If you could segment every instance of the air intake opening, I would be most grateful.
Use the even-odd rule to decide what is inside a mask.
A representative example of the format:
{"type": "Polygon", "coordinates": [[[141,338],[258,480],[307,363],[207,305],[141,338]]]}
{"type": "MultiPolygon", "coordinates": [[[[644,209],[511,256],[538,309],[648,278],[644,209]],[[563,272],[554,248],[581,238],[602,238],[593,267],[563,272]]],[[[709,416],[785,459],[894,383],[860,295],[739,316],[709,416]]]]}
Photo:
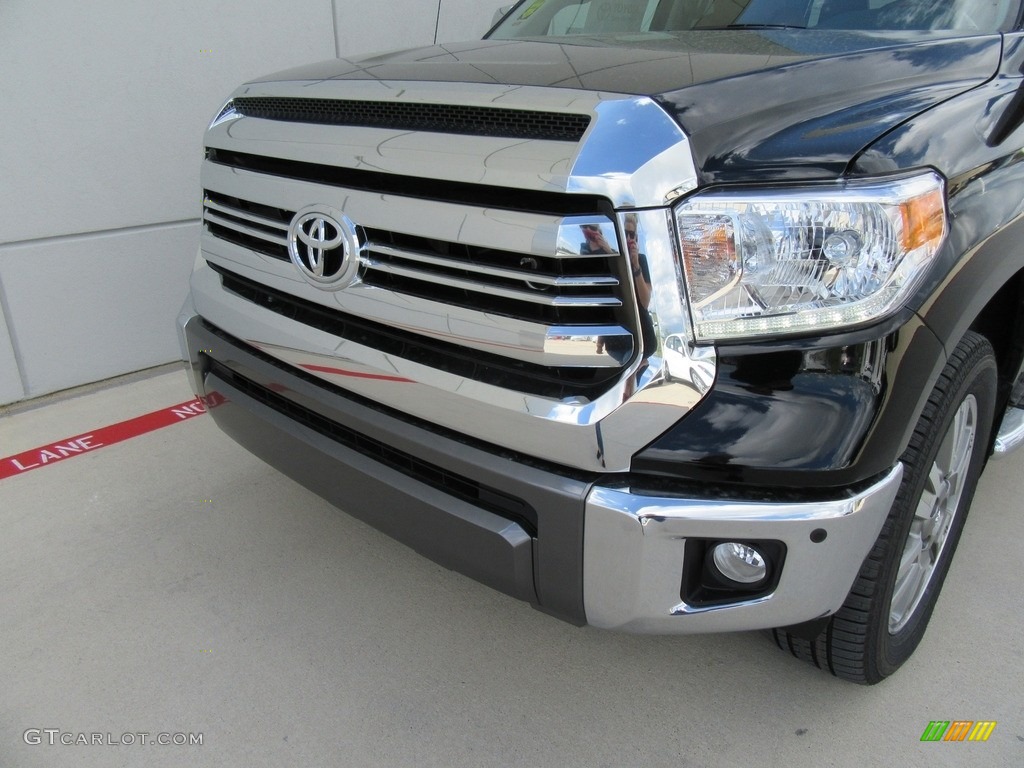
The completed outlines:
{"type": "Polygon", "coordinates": [[[590,123],[590,117],[586,115],[448,104],[429,104],[310,98],[271,97],[239,97],[232,100],[235,111],[245,116],[281,121],[419,131],[461,135],[472,135],[508,138],[579,142],[590,123]]]}

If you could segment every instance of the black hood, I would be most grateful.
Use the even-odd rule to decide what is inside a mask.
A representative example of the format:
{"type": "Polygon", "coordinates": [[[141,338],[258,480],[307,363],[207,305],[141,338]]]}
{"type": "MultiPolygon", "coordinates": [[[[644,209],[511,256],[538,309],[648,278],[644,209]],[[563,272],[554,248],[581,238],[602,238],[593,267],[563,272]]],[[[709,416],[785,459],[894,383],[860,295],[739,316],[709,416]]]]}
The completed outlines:
{"type": "Polygon", "coordinates": [[[336,59],[282,72],[259,81],[348,80],[463,82],[578,89],[654,97],[690,136],[704,182],[756,178],[801,178],[839,175],[858,152],[890,129],[922,111],[990,79],[998,69],[1002,45],[1001,35],[954,38],[915,33],[898,36],[850,32],[770,31],[710,31],[681,33],[673,37],[642,42],[577,38],[548,41],[482,41],[426,47],[352,59],[336,59]]]}
{"type": "Polygon", "coordinates": [[[301,80],[364,79],[390,81],[463,82],[565,88],[650,96],[685,86],[809,58],[777,45],[762,36],[747,33],[701,34],[704,45],[698,49],[676,39],[640,47],[587,38],[572,38],[572,43],[528,41],[478,41],[410,49],[352,59],[330,60],[279,73],[260,80],[301,80]]]}

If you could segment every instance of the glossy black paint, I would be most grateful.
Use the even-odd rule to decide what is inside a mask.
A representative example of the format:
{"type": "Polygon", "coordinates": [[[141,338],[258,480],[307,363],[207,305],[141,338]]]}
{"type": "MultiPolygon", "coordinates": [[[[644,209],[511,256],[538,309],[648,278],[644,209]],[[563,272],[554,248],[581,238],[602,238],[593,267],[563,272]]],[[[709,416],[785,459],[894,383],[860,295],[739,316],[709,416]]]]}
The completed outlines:
{"type": "MultiPolygon", "coordinates": [[[[922,40],[787,64],[765,71],[743,74],[722,82],[700,83],[657,98],[678,121],[690,137],[702,181],[710,183],[836,178],[845,172],[852,158],[878,138],[914,116],[989,80],[999,67],[1001,43],[1000,35],[959,39],[922,40]]],[[[802,36],[788,32],[789,40],[802,36]]]]}
{"type": "Polygon", "coordinates": [[[1024,129],[1021,102],[1024,91],[1024,39],[1018,34],[1008,36],[1006,54],[998,77],[977,88],[914,118],[881,139],[857,158],[851,171],[857,174],[877,174],[908,167],[933,166],[947,177],[951,232],[935,267],[911,303],[949,350],[980,315],[999,290],[1024,267],[1024,129]]]}
{"type": "Polygon", "coordinates": [[[718,376],[711,392],[686,419],[634,459],[633,471],[717,483],[765,485],[798,489],[849,486],[887,470],[901,454],[928,390],[935,361],[944,359],[938,339],[911,314],[897,330],[885,331],[890,325],[835,340],[819,339],[775,345],[720,350],[718,376]]]}
{"type": "MultiPolygon", "coordinates": [[[[950,232],[933,268],[907,308],[917,315],[893,334],[855,343],[853,359],[870,359],[880,343],[884,351],[875,376],[866,377],[862,371],[837,369],[821,372],[813,362],[828,343],[827,338],[742,348],[721,347],[721,373],[711,395],[695,412],[636,458],[633,469],[695,480],[802,487],[844,485],[869,478],[893,464],[903,452],[923,405],[951,350],[969,328],[985,333],[993,343],[1000,363],[1002,407],[1008,402],[1013,381],[1022,364],[1021,309],[1024,302],[1024,132],[1020,107],[1024,81],[1024,41],[1016,34],[1009,36],[998,76],[901,123],[852,160],[850,175],[884,174],[931,166],[948,178],[950,232]],[[800,353],[800,362],[787,377],[779,364],[786,346],[800,353]],[[729,428],[725,415],[744,420],[742,429],[729,428]],[[745,371],[763,371],[761,379],[752,379],[745,371]]],[[[833,348],[824,355],[850,354],[846,346],[833,348]]]]}
{"type": "Polygon", "coordinates": [[[334,60],[282,73],[267,80],[342,79],[469,82],[586,89],[651,96],[678,121],[690,138],[702,184],[773,183],[901,172],[926,166],[937,170],[949,180],[950,235],[930,274],[902,317],[837,338],[787,340],[773,344],[721,347],[719,376],[710,395],[691,414],[633,460],[633,471],[690,480],[781,487],[837,487],[860,482],[886,470],[899,458],[950,349],[969,327],[988,329],[1006,372],[1020,370],[1022,345],[1011,330],[998,334],[999,317],[1022,302],[1014,276],[1024,268],[1024,126],[1024,41],[1019,33],[956,38],[918,33],[878,36],[860,32],[773,31],[692,33],[628,48],[597,39],[551,42],[491,41],[431,47],[352,60],[334,60]]]}
{"type": "Polygon", "coordinates": [[[490,83],[587,90],[650,96],[678,121],[690,138],[703,183],[835,178],[843,174],[852,159],[876,139],[912,117],[991,79],[1000,67],[1001,35],[959,38],[921,32],[884,34],[848,31],[683,31],[669,38],[614,45],[614,39],[556,38],[553,42],[493,40],[435,46],[351,59],[334,59],[268,76],[261,81],[336,79],[490,83]]]}
{"type": "Polygon", "coordinates": [[[488,40],[432,46],[349,59],[332,59],[260,78],[258,82],[333,79],[421,82],[486,83],[589,90],[636,95],[651,95],[703,82],[759,70],[779,64],[813,58],[814,53],[798,53],[772,43],[759,34],[740,32],[701,36],[712,46],[709,50],[674,43],[622,46],[596,40],[576,40],[569,42],[503,41],[488,40]]]}

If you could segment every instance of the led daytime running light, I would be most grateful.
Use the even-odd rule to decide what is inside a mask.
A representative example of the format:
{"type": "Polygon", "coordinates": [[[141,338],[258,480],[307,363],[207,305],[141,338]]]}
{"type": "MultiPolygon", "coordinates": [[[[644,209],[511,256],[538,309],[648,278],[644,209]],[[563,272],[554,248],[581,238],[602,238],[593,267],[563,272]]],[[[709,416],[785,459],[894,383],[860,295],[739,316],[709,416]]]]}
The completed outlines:
{"type": "Polygon", "coordinates": [[[676,207],[675,218],[697,341],[730,340],[791,333],[819,333],[875,321],[897,310],[919,282],[948,232],[943,180],[931,171],[911,177],[759,191],[713,191],[695,195],[676,207]]]}

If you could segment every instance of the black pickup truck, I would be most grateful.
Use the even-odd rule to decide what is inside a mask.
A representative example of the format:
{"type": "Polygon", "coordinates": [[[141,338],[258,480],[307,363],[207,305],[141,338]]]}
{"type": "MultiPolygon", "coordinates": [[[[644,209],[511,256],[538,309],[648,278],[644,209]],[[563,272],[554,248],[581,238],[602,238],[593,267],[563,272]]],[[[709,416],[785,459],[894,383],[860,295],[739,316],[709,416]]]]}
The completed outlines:
{"type": "Polygon", "coordinates": [[[873,684],[897,670],[924,635],[985,463],[1024,443],[1024,45],[1020,0],[522,0],[480,41],[329,61],[257,79],[238,88],[212,122],[204,139],[202,239],[179,329],[191,381],[223,430],[274,467],[424,555],[569,622],[636,632],[684,633],[768,629],[783,648],[842,678],[873,684]]]}

